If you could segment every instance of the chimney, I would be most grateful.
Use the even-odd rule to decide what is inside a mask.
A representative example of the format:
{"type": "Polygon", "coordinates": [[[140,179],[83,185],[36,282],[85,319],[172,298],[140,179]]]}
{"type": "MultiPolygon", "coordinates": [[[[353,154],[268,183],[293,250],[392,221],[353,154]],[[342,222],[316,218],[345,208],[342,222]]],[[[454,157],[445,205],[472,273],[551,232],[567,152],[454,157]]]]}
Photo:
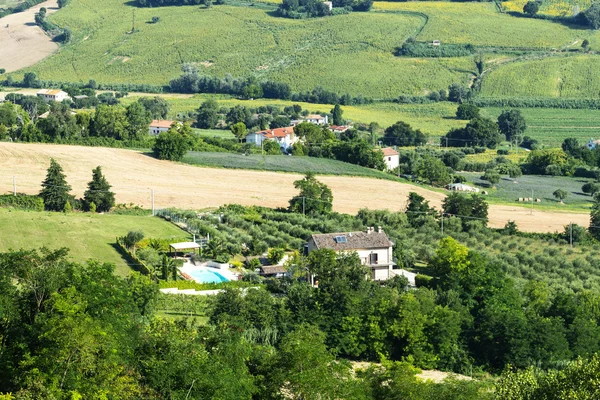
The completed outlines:
{"type": "Polygon", "coordinates": [[[383,231],[381,226],[378,226],[378,233],[382,233],[383,231]]]}

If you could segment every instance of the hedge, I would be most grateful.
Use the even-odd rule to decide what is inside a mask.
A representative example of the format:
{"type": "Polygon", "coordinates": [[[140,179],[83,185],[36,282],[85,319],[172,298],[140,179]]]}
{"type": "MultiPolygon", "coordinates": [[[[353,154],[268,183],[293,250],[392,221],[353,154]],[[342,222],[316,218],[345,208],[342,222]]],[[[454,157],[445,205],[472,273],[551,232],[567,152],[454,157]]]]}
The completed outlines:
{"type": "Polygon", "coordinates": [[[34,195],[16,194],[18,195],[0,195],[0,207],[10,207],[19,209],[23,210],[38,211],[44,211],[44,202],[42,198],[34,195]]]}

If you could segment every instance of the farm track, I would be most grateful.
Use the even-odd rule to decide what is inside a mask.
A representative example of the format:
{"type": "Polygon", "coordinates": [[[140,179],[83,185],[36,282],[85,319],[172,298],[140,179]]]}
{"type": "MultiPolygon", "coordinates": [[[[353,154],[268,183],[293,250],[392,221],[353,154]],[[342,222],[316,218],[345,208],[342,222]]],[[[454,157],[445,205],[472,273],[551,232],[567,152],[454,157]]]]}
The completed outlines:
{"type": "Polygon", "coordinates": [[[35,13],[39,12],[40,8],[46,7],[48,15],[58,11],[58,5],[56,0],[50,0],[35,6],[25,11],[19,13],[11,14],[0,19],[0,67],[5,68],[7,72],[15,71],[35,64],[51,54],[58,49],[58,45],[47,36],[41,28],[35,25],[34,20],[35,13]]]}
{"type": "MultiPolygon", "coordinates": [[[[100,165],[113,188],[118,203],[133,203],[147,208],[151,207],[151,189],[155,190],[155,204],[157,208],[174,207],[189,209],[199,209],[233,203],[274,207],[286,207],[289,199],[298,192],[293,188],[293,182],[302,176],[297,174],[256,171],[203,168],[158,160],[138,152],[129,150],[61,145],[0,143],[0,193],[12,192],[12,178],[16,177],[17,191],[33,195],[38,192],[51,158],[56,159],[63,167],[75,196],[82,196],[94,167],[100,165]]],[[[333,191],[335,212],[356,213],[360,208],[403,210],[409,192],[413,191],[422,195],[434,206],[439,208],[445,194],[408,184],[375,179],[341,176],[319,176],[320,180],[327,184],[333,191]]],[[[537,232],[547,232],[562,231],[564,226],[572,222],[586,226],[590,215],[543,211],[535,211],[531,216],[529,208],[503,205],[490,205],[490,226],[501,227],[509,220],[514,220],[522,231],[537,232]]]]}

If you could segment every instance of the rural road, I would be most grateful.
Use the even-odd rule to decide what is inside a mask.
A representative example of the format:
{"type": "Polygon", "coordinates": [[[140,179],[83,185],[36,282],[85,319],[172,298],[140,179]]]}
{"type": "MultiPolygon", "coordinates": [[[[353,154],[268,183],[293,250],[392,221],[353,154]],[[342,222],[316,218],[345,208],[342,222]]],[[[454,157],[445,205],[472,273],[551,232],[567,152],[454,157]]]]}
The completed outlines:
{"type": "MultiPolygon", "coordinates": [[[[131,150],[47,144],[0,143],[0,193],[5,194],[13,191],[13,175],[16,180],[18,192],[33,194],[38,193],[51,157],[56,159],[63,167],[74,195],[81,197],[91,177],[91,170],[99,165],[112,185],[118,203],[132,203],[147,208],[151,207],[151,188],[155,191],[155,208],[174,207],[188,209],[198,209],[232,203],[273,207],[286,207],[291,197],[297,193],[292,183],[302,176],[298,174],[228,169],[205,168],[159,160],[131,150]]],[[[360,208],[399,210],[405,209],[409,192],[414,191],[426,197],[433,206],[439,207],[445,195],[416,186],[390,181],[356,177],[338,176],[319,176],[319,180],[331,187],[334,197],[334,210],[346,213],[356,213],[360,208]]],[[[585,226],[589,224],[589,214],[583,214],[537,211],[530,215],[530,209],[516,206],[490,205],[489,214],[490,226],[501,227],[509,220],[514,220],[521,231],[538,232],[562,231],[564,226],[572,222],[585,226]]]]}
{"type": "Polygon", "coordinates": [[[35,64],[43,59],[57,50],[59,46],[46,35],[42,29],[35,25],[34,16],[42,7],[46,7],[48,15],[58,10],[57,0],[50,0],[35,6],[23,12],[13,14],[0,18],[0,68],[5,68],[7,72],[15,71],[35,64]]]}

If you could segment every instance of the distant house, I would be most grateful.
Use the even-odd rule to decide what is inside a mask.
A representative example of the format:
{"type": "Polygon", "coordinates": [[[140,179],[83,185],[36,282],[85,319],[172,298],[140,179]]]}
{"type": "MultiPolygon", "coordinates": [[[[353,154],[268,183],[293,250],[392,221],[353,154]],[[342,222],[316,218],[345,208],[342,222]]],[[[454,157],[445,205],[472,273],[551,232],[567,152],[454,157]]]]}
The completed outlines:
{"type": "Polygon", "coordinates": [[[450,184],[446,186],[447,189],[451,191],[467,192],[478,193],[480,190],[477,188],[467,185],[460,183],[453,183],[455,184],[450,184]]]}
{"type": "Polygon", "coordinates": [[[324,1],[323,3],[328,7],[329,11],[331,11],[333,7],[333,5],[332,1],[324,1]]]}
{"type": "Polygon", "coordinates": [[[280,265],[264,265],[260,267],[260,275],[264,277],[281,278],[287,275],[288,274],[287,270],[284,266],[280,265]]]}
{"type": "Polygon", "coordinates": [[[593,150],[597,148],[600,144],[600,140],[598,140],[590,139],[587,144],[586,146],[589,150],[593,150]]]}
{"type": "Polygon", "coordinates": [[[174,122],[175,121],[167,120],[153,120],[150,125],[149,128],[149,134],[154,136],[158,135],[162,132],[167,132],[174,122]]]}
{"type": "Polygon", "coordinates": [[[314,115],[308,115],[303,119],[307,122],[319,125],[324,125],[328,124],[328,117],[327,115],[323,116],[316,114],[312,114],[314,115]]]}
{"type": "MultiPolygon", "coordinates": [[[[373,227],[368,227],[366,231],[343,233],[315,234],[311,237],[305,246],[306,253],[321,249],[330,249],[340,253],[349,253],[356,252],[361,260],[362,264],[368,267],[371,271],[371,279],[378,281],[387,280],[393,276],[392,270],[394,265],[392,252],[394,244],[389,239],[386,233],[379,226],[376,232],[373,227]]],[[[312,282],[316,277],[311,277],[312,282]]]]}
{"type": "Polygon", "coordinates": [[[298,142],[298,137],[295,135],[293,126],[266,130],[248,134],[245,139],[247,143],[252,143],[258,146],[262,146],[264,141],[269,140],[273,140],[277,141],[283,151],[288,151],[294,143],[298,142]]]}
{"type": "Polygon", "coordinates": [[[42,89],[36,93],[37,96],[42,98],[44,101],[49,102],[51,101],[62,102],[63,100],[70,99],[69,94],[59,89],[42,89]]]}
{"type": "Polygon", "coordinates": [[[388,170],[395,170],[399,165],[399,153],[395,149],[388,147],[381,149],[381,150],[383,154],[384,161],[388,170]]]}
{"type": "Polygon", "coordinates": [[[340,134],[345,132],[352,128],[352,127],[347,125],[339,126],[333,125],[329,127],[329,130],[336,134],[340,134]]]}
{"type": "Polygon", "coordinates": [[[441,41],[439,40],[433,40],[431,43],[432,46],[436,46],[436,47],[441,45],[441,41]]]}

